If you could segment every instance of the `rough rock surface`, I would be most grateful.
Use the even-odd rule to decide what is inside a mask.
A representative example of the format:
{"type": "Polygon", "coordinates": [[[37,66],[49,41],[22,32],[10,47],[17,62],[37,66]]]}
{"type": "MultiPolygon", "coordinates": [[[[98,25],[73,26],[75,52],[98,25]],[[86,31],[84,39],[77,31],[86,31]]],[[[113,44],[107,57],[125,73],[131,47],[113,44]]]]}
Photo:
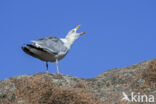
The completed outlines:
{"type": "MultiPolygon", "coordinates": [[[[0,104],[129,104],[133,103],[136,104],[133,102],[129,102],[125,100],[122,100],[123,96],[123,92],[127,94],[129,98],[130,97],[132,92],[136,94],[142,95],[143,94],[150,95],[150,94],[156,97],[156,60],[154,58],[153,60],[145,61],[135,65],[123,68],[118,68],[106,71],[94,78],[90,79],[86,79],[78,78],[66,75],[58,75],[50,73],[39,73],[32,75],[25,75],[17,76],[7,79],[4,80],[0,82],[0,104]]],[[[140,104],[150,104],[149,102],[145,103],[145,101],[142,103],[137,103],[140,104]]],[[[156,98],[154,99],[156,103],[156,98]]]]}

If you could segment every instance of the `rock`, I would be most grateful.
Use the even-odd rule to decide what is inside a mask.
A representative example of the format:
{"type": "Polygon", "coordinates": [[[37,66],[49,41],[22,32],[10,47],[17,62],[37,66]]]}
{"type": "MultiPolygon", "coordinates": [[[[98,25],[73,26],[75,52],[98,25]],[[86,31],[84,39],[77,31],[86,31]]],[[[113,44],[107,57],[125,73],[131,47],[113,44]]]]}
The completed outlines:
{"type": "Polygon", "coordinates": [[[32,75],[25,75],[17,76],[4,80],[0,82],[0,104],[128,104],[127,100],[126,102],[121,100],[123,96],[122,93],[125,92],[129,97],[132,91],[137,93],[137,92],[145,94],[151,94],[155,96],[156,96],[156,60],[154,59],[152,60],[146,61],[135,65],[123,68],[118,68],[106,71],[94,78],[90,79],[86,79],[78,78],[66,75],[58,75],[51,73],[39,73],[32,75]]]}

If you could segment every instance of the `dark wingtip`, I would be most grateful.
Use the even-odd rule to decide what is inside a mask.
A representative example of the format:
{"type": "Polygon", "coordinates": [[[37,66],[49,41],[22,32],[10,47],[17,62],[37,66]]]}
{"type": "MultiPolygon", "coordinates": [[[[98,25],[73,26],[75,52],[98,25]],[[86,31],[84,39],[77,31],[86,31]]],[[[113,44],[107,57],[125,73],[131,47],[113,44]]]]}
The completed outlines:
{"type": "Polygon", "coordinates": [[[23,50],[26,48],[26,44],[24,43],[21,47],[22,51],[23,50]]]}
{"type": "Polygon", "coordinates": [[[23,51],[25,47],[23,46],[21,46],[21,48],[23,51]]]}
{"type": "Polygon", "coordinates": [[[21,46],[21,49],[24,51],[28,48],[24,46],[21,46]]]}

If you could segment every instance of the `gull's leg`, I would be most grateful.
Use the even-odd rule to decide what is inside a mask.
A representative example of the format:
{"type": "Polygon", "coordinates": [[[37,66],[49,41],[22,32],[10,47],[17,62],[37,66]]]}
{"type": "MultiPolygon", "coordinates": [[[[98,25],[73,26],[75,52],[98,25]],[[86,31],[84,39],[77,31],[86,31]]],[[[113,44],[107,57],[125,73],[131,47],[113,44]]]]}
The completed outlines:
{"type": "Polygon", "coordinates": [[[48,74],[48,62],[46,62],[46,71],[48,74]]]}
{"type": "Polygon", "coordinates": [[[56,59],[56,63],[57,69],[57,74],[60,74],[58,66],[58,59],[56,59]]]}

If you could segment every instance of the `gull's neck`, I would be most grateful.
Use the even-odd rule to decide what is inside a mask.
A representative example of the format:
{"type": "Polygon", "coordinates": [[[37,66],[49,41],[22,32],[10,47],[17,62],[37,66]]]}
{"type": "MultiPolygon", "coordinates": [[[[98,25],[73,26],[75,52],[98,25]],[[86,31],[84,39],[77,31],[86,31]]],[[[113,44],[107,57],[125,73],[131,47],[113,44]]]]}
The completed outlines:
{"type": "Polygon", "coordinates": [[[67,37],[61,39],[64,43],[65,47],[66,46],[69,50],[70,48],[75,41],[75,39],[76,41],[78,37],[74,37],[70,35],[65,36],[67,37]]]}

